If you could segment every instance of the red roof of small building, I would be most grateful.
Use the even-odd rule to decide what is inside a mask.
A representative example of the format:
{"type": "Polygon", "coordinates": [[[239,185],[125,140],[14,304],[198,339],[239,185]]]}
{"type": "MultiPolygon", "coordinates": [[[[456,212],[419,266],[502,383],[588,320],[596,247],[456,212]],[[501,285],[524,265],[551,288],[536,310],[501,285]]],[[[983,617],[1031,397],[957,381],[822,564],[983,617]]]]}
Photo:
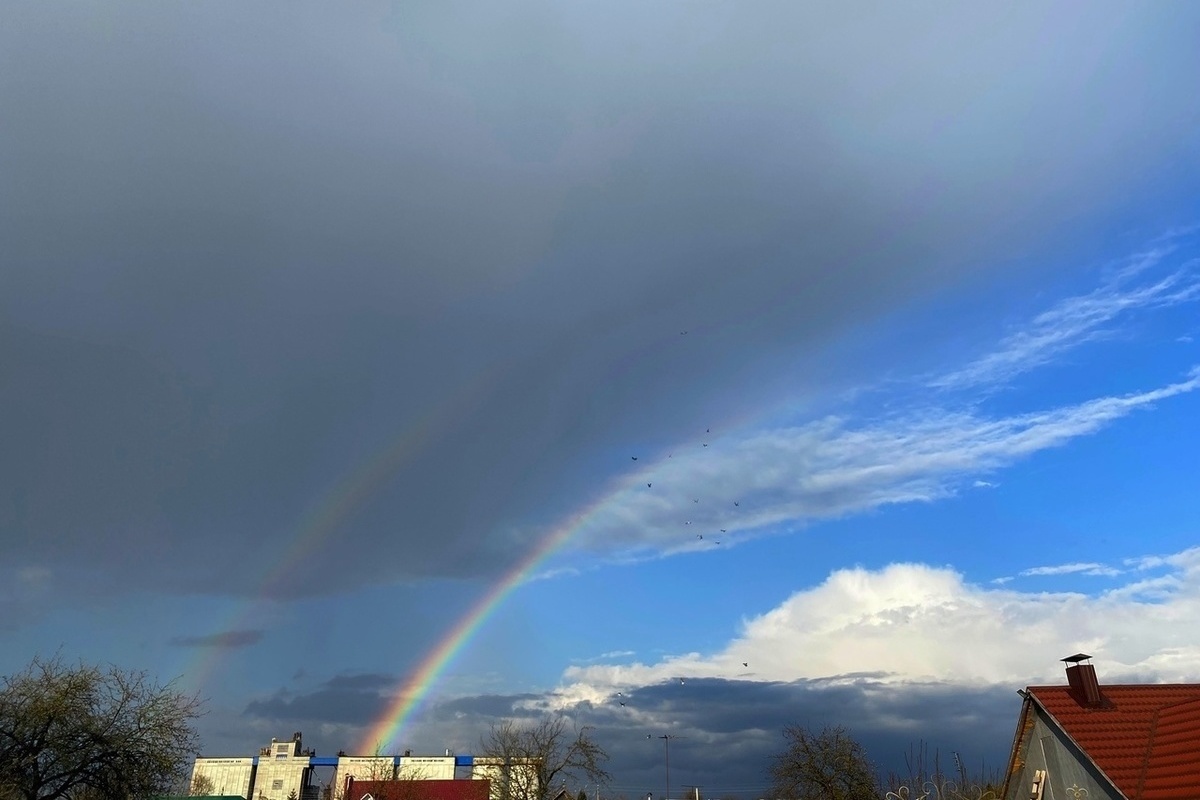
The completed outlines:
{"type": "Polygon", "coordinates": [[[1077,700],[1068,686],[1030,686],[1029,692],[1129,800],[1194,800],[1200,796],[1200,684],[1126,685],[1100,685],[1105,703],[1099,707],[1088,707],[1077,700]]]}
{"type": "Polygon", "coordinates": [[[376,800],[489,800],[491,782],[487,780],[449,779],[356,780],[351,777],[347,780],[345,800],[358,800],[368,794],[376,800]]]}

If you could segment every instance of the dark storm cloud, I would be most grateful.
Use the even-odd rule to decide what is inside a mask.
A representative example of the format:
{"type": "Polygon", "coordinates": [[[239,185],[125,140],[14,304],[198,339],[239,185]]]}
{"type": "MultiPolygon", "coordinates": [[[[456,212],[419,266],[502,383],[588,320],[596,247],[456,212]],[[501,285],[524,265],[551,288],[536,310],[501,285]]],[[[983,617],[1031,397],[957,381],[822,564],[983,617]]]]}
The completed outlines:
{"type": "MultiPolygon", "coordinates": [[[[886,684],[871,677],[842,677],[781,683],[695,679],[682,686],[670,684],[642,687],[626,693],[627,707],[621,708],[616,700],[600,706],[584,703],[563,709],[577,725],[588,725],[610,755],[614,781],[608,792],[635,797],[662,792],[664,746],[659,735],[677,736],[670,744],[672,786],[701,785],[705,794],[761,797],[767,786],[767,764],[784,747],[782,729],[795,725],[817,730],[834,724],[846,727],[864,745],[880,773],[906,775],[906,758],[925,748],[927,768],[938,755],[943,769],[953,771],[951,752],[958,752],[972,777],[1004,769],[1021,701],[1009,687],[969,688],[939,684],[886,684]]],[[[485,734],[492,723],[504,719],[537,720],[543,712],[526,696],[486,696],[453,700],[433,707],[420,721],[429,748],[437,749],[457,731],[463,747],[475,746],[480,739],[469,736],[473,727],[485,734]]]]}
{"type": "Polygon", "coordinates": [[[1200,73],[1189,4],[1073,10],[1041,6],[848,9],[790,5],[571,8],[531,2],[507,9],[404,4],[360,10],[227,5],[16,5],[0,34],[2,238],[0,532],[14,568],[52,570],[85,560],[103,586],[280,595],[407,579],[488,575],[510,568],[536,528],[595,494],[597,478],[621,469],[629,443],[665,444],[756,402],[744,392],[795,388],[794,367],[834,337],[903,303],[1052,245],[1047,236],[1094,232],[1135,205],[1153,220],[1196,177],[1200,99],[1178,77],[1200,73]],[[286,563],[288,581],[264,579],[286,563]]]}
{"type": "MultiPolygon", "coordinates": [[[[244,716],[279,722],[347,723],[364,726],[379,716],[388,703],[387,691],[395,686],[397,679],[393,676],[374,674],[359,674],[331,678],[314,691],[298,695],[285,688],[264,699],[250,701],[243,711],[244,716]]],[[[339,748],[351,747],[351,743],[340,743],[339,748]]]]}
{"type": "Polygon", "coordinates": [[[250,646],[256,644],[262,640],[265,634],[263,630],[231,630],[206,635],[173,637],[169,642],[172,646],[230,649],[250,646]]]}

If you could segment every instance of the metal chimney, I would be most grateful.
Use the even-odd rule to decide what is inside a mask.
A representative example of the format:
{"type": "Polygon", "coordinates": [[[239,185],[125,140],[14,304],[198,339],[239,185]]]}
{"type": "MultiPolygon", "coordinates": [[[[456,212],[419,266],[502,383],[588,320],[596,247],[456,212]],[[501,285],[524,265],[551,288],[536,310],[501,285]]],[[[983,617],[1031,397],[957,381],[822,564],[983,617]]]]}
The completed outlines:
{"type": "Polygon", "coordinates": [[[1081,663],[1090,660],[1091,656],[1083,653],[1078,653],[1060,660],[1067,664],[1066,673],[1071,695],[1082,706],[1090,708],[1098,708],[1104,706],[1104,699],[1101,693],[1094,666],[1090,663],[1081,663]]]}

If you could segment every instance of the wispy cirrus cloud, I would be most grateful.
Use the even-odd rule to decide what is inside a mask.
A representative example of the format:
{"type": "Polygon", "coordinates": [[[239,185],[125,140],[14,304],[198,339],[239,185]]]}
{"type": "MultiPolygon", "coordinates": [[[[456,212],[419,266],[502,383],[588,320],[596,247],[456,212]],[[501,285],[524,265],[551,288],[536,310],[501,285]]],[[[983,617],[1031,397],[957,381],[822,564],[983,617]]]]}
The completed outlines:
{"type": "MultiPolygon", "coordinates": [[[[1123,417],[1200,388],[1200,369],[1193,367],[1178,380],[1149,388],[1021,413],[989,414],[987,406],[956,391],[917,396],[892,413],[859,419],[837,414],[802,424],[734,432],[645,463],[582,525],[573,543],[610,558],[635,560],[737,543],[753,537],[799,529],[811,523],[899,503],[928,502],[954,495],[963,488],[995,488],[995,473],[1043,451],[1095,433],[1123,417]]],[[[1200,300],[1200,260],[1178,262],[1185,244],[1183,232],[1133,255],[1106,275],[1096,290],[1058,302],[1003,338],[992,352],[961,369],[946,372],[932,383],[949,390],[1004,385],[1018,374],[1056,359],[1073,347],[1111,333],[1119,316],[1138,310],[1148,311],[1200,300]],[[1176,265],[1166,275],[1156,275],[1169,263],[1176,265]]],[[[1098,576],[1109,567],[1091,565],[1070,570],[1098,576]]]]}
{"type": "Polygon", "coordinates": [[[1043,411],[989,418],[974,410],[929,409],[858,425],[833,417],[805,425],[761,431],[744,438],[715,441],[701,453],[675,453],[638,473],[635,481],[581,526],[577,544],[626,559],[712,547],[896,503],[927,502],[950,496],[972,475],[996,471],[1037,453],[1096,432],[1127,415],[1200,388],[1200,369],[1193,368],[1183,380],[1145,391],[1105,397],[1043,411]],[[647,482],[659,489],[647,491],[647,482]]]}
{"type": "Polygon", "coordinates": [[[1107,326],[1122,315],[1137,311],[1174,306],[1200,299],[1200,262],[1194,259],[1150,282],[1141,280],[1177,250],[1176,245],[1169,240],[1131,257],[1091,293],[1067,298],[1006,335],[993,351],[961,368],[937,376],[928,381],[929,386],[941,389],[995,388],[1023,373],[1047,364],[1071,349],[1112,334],[1107,326]]]}
{"type": "Polygon", "coordinates": [[[637,654],[632,650],[613,650],[589,657],[574,659],[575,663],[587,664],[618,659],[629,658],[637,654]]]}
{"type": "Polygon", "coordinates": [[[1110,577],[1122,574],[1123,570],[1096,562],[1081,562],[1056,565],[1034,567],[1022,571],[1018,574],[1023,577],[1036,576],[1053,576],[1071,574],[1078,574],[1088,576],[1101,576],[1110,577]]]}

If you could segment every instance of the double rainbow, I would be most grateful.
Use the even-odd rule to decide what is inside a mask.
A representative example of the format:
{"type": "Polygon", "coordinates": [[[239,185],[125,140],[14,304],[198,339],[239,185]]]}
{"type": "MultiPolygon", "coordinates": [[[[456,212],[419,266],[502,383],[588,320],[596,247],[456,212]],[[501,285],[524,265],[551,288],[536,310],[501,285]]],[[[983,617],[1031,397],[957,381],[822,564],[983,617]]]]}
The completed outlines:
{"type": "MultiPolygon", "coordinates": [[[[501,372],[499,365],[483,373],[457,393],[451,402],[437,404],[410,424],[365,463],[323,495],[302,518],[290,549],[264,577],[252,601],[238,606],[232,616],[217,630],[238,631],[252,627],[267,598],[276,596],[300,563],[306,559],[346,520],[406,464],[418,455],[451,424],[482,403],[501,372]]],[[[202,661],[183,671],[197,688],[207,687],[226,652],[222,647],[204,648],[202,661]]]]}
{"type": "Polygon", "coordinates": [[[436,684],[437,679],[485,622],[510,594],[534,575],[538,568],[601,508],[615,493],[608,493],[597,501],[572,515],[543,538],[524,558],[485,593],[457,622],[438,644],[429,652],[395,694],[380,717],[369,726],[360,743],[358,753],[383,752],[394,743],[401,731],[436,684]]]}

